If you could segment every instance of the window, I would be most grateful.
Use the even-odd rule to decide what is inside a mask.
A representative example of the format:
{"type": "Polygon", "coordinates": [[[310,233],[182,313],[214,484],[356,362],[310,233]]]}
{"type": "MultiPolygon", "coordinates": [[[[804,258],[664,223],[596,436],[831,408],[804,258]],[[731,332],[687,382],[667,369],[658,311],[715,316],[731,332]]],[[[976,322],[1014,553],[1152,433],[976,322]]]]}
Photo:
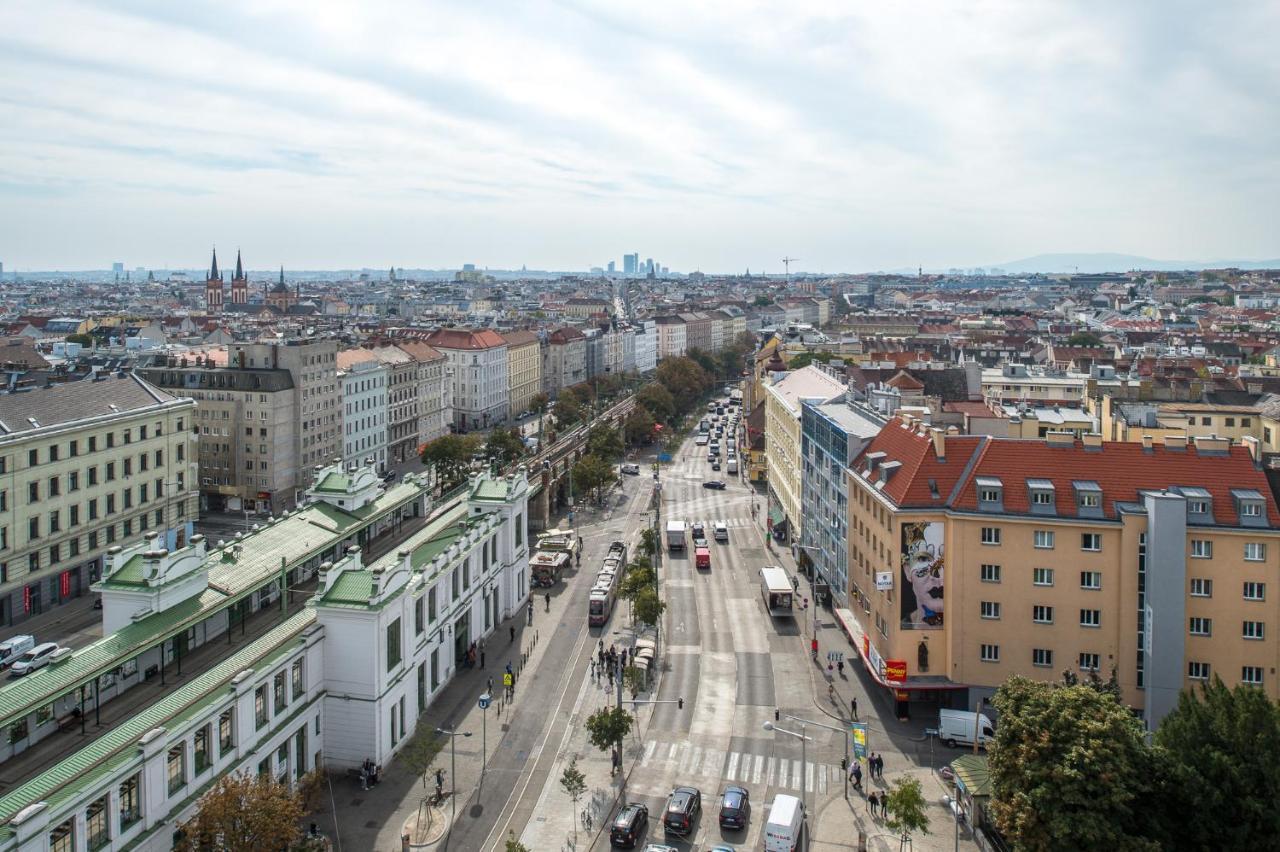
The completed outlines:
{"type": "Polygon", "coordinates": [[[1261,601],[1265,600],[1265,583],[1257,582],[1244,582],[1243,587],[1243,596],[1245,600],[1254,601],[1261,601]]]}
{"type": "Polygon", "coordinates": [[[1265,630],[1264,623],[1260,621],[1244,621],[1242,628],[1242,638],[1250,640],[1263,640],[1265,637],[1265,630]]]}
{"type": "Polygon", "coordinates": [[[254,698],[255,722],[255,729],[260,729],[265,726],[268,720],[267,691],[266,685],[260,685],[255,689],[254,698]]]}
{"type": "Polygon", "coordinates": [[[1097,671],[1100,667],[1100,655],[1096,653],[1086,652],[1079,653],[1079,668],[1086,671],[1097,671]]]}
{"type": "Polygon", "coordinates": [[[194,764],[194,771],[197,776],[212,764],[212,756],[210,748],[211,742],[211,729],[209,725],[205,725],[196,731],[193,738],[194,764]]]}
{"type": "Polygon", "coordinates": [[[981,617],[985,619],[1000,619],[1001,607],[1000,602],[985,601],[981,601],[980,604],[981,617]]]}
{"type": "Polygon", "coordinates": [[[186,783],[186,759],[185,743],[181,743],[169,749],[167,757],[167,770],[168,792],[171,796],[178,792],[186,783]]]}
{"type": "Polygon", "coordinates": [[[1099,590],[1101,587],[1101,573],[1097,571],[1082,571],[1080,575],[1080,583],[1082,589],[1091,590],[1099,590]]]}
{"type": "Polygon", "coordinates": [[[299,659],[293,662],[291,668],[291,701],[296,701],[304,696],[305,690],[305,686],[303,664],[303,660],[299,659]]]}
{"type": "Polygon", "coordinates": [[[451,573],[451,583],[452,599],[457,600],[460,596],[461,587],[460,582],[461,576],[460,569],[456,568],[451,573]]]}
{"type": "Polygon", "coordinates": [[[999,646],[994,644],[980,644],[980,660],[984,662],[999,662],[999,646]]]}
{"type": "Polygon", "coordinates": [[[1261,516],[1261,503],[1254,501],[1242,501],[1240,507],[1240,514],[1245,517],[1257,517],[1261,516]]]}
{"type": "Polygon", "coordinates": [[[1078,505],[1082,508],[1096,508],[1100,506],[1100,493],[1093,491],[1082,491],[1078,496],[1078,505]]]}
{"type": "Polygon", "coordinates": [[[421,635],[424,631],[425,627],[425,621],[424,617],[425,601],[420,597],[415,600],[414,607],[414,614],[415,636],[421,635]]]}
{"type": "Polygon", "coordinates": [[[49,835],[49,852],[74,852],[75,847],[74,836],[74,818],[69,818],[53,828],[49,835]]]}
{"type": "Polygon", "coordinates": [[[1192,617],[1189,621],[1189,631],[1191,635],[1200,636],[1211,636],[1212,619],[1203,617],[1192,617]]]}
{"type": "Polygon", "coordinates": [[[1212,579],[1204,578],[1191,578],[1190,583],[1190,595],[1196,597],[1212,597],[1212,579]]]}
{"type": "Polygon", "coordinates": [[[74,492],[79,490],[79,471],[71,471],[68,475],[68,491],[74,492]]]}
{"type": "Polygon", "coordinates": [[[1225,417],[1225,427],[1235,427],[1235,417],[1225,417]]]}
{"type": "Polygon", "coordinates": [[[1053,569],[1047,568],[1035,568],[1033,571],[1033,585],[1040,586],[1052,586],[1054,581],[1054,573],[1053,569]]]}
{"type": "Polygon", "coordinates": [[[1192,661],[1188,663],[1188,678],[1195,680],[1208,680],[1210,676],[1210,664],[1205,662],[1192,661]]]}
{"type": "Polygon", "coordinates": [[[1100,610],[1096,609],[1080,609],[1080,625],[1084,627],[1100,627],[1100,610]]]}
{"type": "Polygon", "coordinates": [[[1265,561],[1266,557],[1266,544],[1257,542],[1249,542],[1244,545],[1244,559],[1247,561],[1265,561]]]}
{"type": "Polygon", "coordinates": [[[98,471],[96,466],[91,466],[86,469],[87,475],[87,482],[88,486],[96,486],[98,483],[98,471]]]}
{"type": "Polygon", "coordinates": [[[39,502],[39,483],[34,481],[28,483],[28,503],[35,503],[39,502]]]}
{"type": "Polygon", "coordinates": [[[1048,530],[1035,530],[1033,538],[1035,548],[1044,549],[1053,549],[1055,542],[1055,532],[1048,530]]]}
{"type": "Polygon", "coordinates": [[[1101,550],[1101,535],[1098,533],[1083,533],[1081,536],[1081,549],[1085,551],[1096,552],[1101,550]]]}
{"type": "Polygon", "coordinates": [[[396,618],[386,629],[386,640],[387,670],[390,671],[401,662],[401,630],[400,619],[396,618]]]}
{"type": "Polygon", "coordinates": [[[89,803],[86,812],[86,823],[87,849],[93,852],[106,846],[109,840],[108,797],[105,795],[89,803]]]}
{"type": "Polygon", "coordinates": [[[1263,682],[1263,672],[1262,667],[1254,666],[1244,666],[1242,669],[1241,682],[1247,685],[1262,686],[1263,682]]]}
{"type": "Polygon", "coordinates": [[[462,565],[463,577],[462,582],[464,590],[469,589],[471,585],[471,571],[470,556],[464,560],[462,565]]]}
{"type": "Polygon", "coordinates": [[[1001,498],[1001,490],[997,488],[983,488],[979,490],[979,500],[982,502],[1000,502],[1001,498]]]}
{"type": "Polygon", "coordinates": [[[219,757],[225,757],[234,749],[234,718],[235,712],[234,708],[230,708],[220,713],[218,724],[219,750],[219,757]]]}
{"type": "Polygon", "coordinates": [[[995,583],[1000,583],[1001,571],[1000,566],[995,564],[983,564],[980,568],[980,577],[982,582],[995,583]]]}
{"type": "Polygon", "coordinates": [[[1208,540],[1191,539],[1191,558],[1212,559],[1212,541],[1208,540]]]}
{"type": "Polygon", "coordinates": [[[434,586],[429,589],[427,597],[428,606],[427,609],[427,618],[428,624],[434,623],[437,617],[437,587],[434,586]]]}
{"type": "Polygon", "coordinates": [[[1049,624],[1053,623],[1054,615],[1054,607],[1045,605],[1033,605],[1033,619],[1034,623],[1049,624]]]}
{"type": "Polygon", "coordinates": [[[1001,542],[1001,532],[1000,528],[992,527],[983,527],[981,530],[981,543],[985,545],[999,545],[1001,542]]]}
{"type": "Polygon", "coordinates": [[[48,529],[51,534],[59,532],[61,528],[60,519],[60,512],[56,510],[48,514],[48,529]]]}
{"type": "Polygon", "coordinates": [[[122,782],[118,790],[118,803],[120,811],[120,830],[124,831],[140,819],[140,793],[141,777],[138,773],[122,782]]]}
{"type": "Polygon", "coordinates": [[[30,449],[28,452],[28,466],[33,467],[38,465],[38,449],[30,449]]]}
{"type": "Polygon", "coordinates": [[[1046,490],[1037,490],[1032,492],[1032,501],[1033,505],[1046,506],[1052,505],[1054,501],[1054,493],[1046,490]]]}
{"type": "Polygon", "coordinates": [[[1053,666],[1053,652],[1049,649],[1033,649],[1032,660],[1034,666],[1047,668],[1053,666]]]}
{"type": "Polygon", "coordinates": [[[287,703],[286,686],[286,674],[283,670],[275,674],[273,680],[273,714],[279,716],[285,711],[287,703]]]}
{"type": "Polygon", "coordinates": [[[518,548],[522,545],[524,532],[523,531],[523,522],[522,515],[517,515],[514,527],[515,547],[518,548]]]}
{"type": "Polygon", "coordinates": [[[30,540],[37,540],[40,536],[40,525],[38,517],[33,516],[28,519],[28,536],[30,540]]]}
{"type": "Polygon", "coordinates": [[[48,495],[51,497],[59,496],[61,492],[60,485],[60,481],[59,477],[55,476],[48,479],[48,495]]]}

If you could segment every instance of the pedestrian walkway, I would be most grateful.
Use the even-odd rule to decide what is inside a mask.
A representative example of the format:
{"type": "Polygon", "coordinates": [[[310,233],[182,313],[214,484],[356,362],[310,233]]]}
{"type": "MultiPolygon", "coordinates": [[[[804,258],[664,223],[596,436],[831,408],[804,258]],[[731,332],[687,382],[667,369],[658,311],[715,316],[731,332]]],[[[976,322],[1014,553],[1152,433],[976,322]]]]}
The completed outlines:
{"type": "Polygon", "coordinates": [[[842,769],[837,765],[779,757],[751,752],[719,749],[694,745],[688,742],[668,742],[651,740],[646,743],[638,764],[648,768],[674,770],[680,778],[702,777],[748,785],[760,785],[826,794],[828,789],[843,788],[842,769]]]}
{"type": "Polygon", "coordinates": [[[950,791],[937,775],[925,768],[914,768],[907,771],[888,775],[883,779],[864,779],[864,794],[855,793],[847,800],[840,798],[833,799],[817,813],[813,829],[812,852],[839,849],[843,850],[859,848],[859,841],[865,837],[867,852],[899,852],[901,836],[888,829],[886,817],[871,814],[866,796],[871,792],[884,792],[890,789],[894,781],[905,776],[913,777],[920,781],[929,821],[928,834],[918,833],[912,835],[910,848],[915,852],[946,852],[957,849],[974,850],[979,849],[966,825],[957,828],[951,809],[944,802],[950,791]]]}

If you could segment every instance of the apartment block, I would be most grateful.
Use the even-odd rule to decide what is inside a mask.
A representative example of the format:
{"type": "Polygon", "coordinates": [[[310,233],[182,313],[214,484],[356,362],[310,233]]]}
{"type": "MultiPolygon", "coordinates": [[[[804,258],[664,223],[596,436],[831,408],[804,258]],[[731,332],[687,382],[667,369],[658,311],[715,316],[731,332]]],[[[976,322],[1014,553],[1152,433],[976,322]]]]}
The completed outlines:
{"type": "Polygon", "coordinates": [[[104,555],[119,542],[152,530],[168,548],[184,546],[197,516],[195,403],[175,397],[130,374],[115,374],[0,395],[0,613],[0,624],[11,625],[82,595],[100,575],[104,555]]]}
{"type": "Polygon", "coordinates": [[[388,438],[387,405],[390,371],[372,352],[362,349],[340,351],[337,356],[337,370],[341,391],[343,446],[342,459],[347,466],[372,464],[381,473],[386,471],[388,438]]]}
{"type": "Polygon", "coordinates": [[[531,409],[533,397],[542,392],[542,362],[541,343],[537,335],[532,332],[519,330],[505,333],[501,335],[507,346],[508,368],[508,390],[510,414],[514,417],[531,409]]]}
{"type": "Polygon", "coordinates": [[[428,336],[426,342],[446,355],[452,374],[452,407],[454,428],[458,431],[488,430],[506,421],[509,415],[508,366],[507,344],[499,334],[491,330],[440,329],[428,336]]]}
{"type": "Polygon", "coordinates": [[[836,611],[877,681],[895,693],[904,712],[909,699],[972,707],[1012,674],[1057,681],[1064,671],[1118,677],[1124,700],[1153,727],[1174,707],[1179,692],[1211,676],[1260,687],[1273,699],[1279,696],[1276,582],[1280,582],[1280,513],[1255,439],[1236,446],[1225,439],[1166,436],[1163,441],[1107,442],[1097,435],[1051,434],[1044,439],[1024,440],[963,436],[925,427],[908,415],[887,425],[855,460],[848,477],[850,608],[836,611]]]}

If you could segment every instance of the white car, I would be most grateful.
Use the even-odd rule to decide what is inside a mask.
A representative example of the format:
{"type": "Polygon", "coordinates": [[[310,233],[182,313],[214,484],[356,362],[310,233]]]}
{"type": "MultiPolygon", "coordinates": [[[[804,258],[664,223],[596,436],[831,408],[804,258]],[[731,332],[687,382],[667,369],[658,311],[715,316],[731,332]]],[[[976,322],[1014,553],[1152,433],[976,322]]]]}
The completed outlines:
{"type": "Polygon", "coordinates": [[[52,656],[59,648],[58,643],[47,642],[39,645],[24,653],[15,660],[10,670],[13,677],[21,677],[48,664],[52,656]]]}
{"type": "Polygon", "coordinates": [[[636,463],[625,463],[621,465],[620,470],[622,474],[637,475],[640,473],[640,466],[636,463]]]}

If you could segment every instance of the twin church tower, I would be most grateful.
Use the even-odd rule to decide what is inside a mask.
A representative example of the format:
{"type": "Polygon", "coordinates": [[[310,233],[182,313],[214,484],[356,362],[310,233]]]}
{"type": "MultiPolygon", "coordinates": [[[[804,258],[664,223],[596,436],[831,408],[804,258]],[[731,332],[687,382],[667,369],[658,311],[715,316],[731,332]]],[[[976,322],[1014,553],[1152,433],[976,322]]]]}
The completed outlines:
{"type": "MultiPolygon", "coordinates": [[[[211,315],[225,312],[248,312],[261,306],[249,307],[249,283],[238,250],[235,271],[231,281],[229,305],[225,300],[225,282],[219,270],[215,248],[213,252],[211,265],[206,281],[206,308],[211,315]]],[[[285,313],[300,301],[300,283],[297,290],[291,292],[285,284],[283,267],[281,267],[279,281],[264,293],[263,305],[285,313]]]]}

